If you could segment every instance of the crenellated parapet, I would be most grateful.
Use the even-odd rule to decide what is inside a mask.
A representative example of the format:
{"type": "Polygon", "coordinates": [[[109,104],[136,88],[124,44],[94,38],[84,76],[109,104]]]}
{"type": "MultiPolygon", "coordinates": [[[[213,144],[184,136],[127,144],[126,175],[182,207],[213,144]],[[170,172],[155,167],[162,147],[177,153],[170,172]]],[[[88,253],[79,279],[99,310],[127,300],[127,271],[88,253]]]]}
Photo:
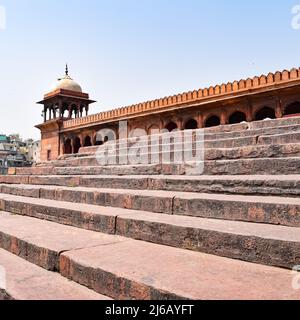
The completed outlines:
{"type": "Polygon", "coordinates": [[[63,122],[63,129],[67,129],[74,128],[79,126],[111,121],[126,118],[132,117],[144,114],[149,114],[153,112],[166,111],[171,110],[177,107],[188,105],[193,105],[196,103],[206,102],[220,100],[228,96],[232,96],[258,92],[265,89],[270,89],[277,86],[291,83],[300,80],[300,69],[293,68],[289,71],[285,70],[281,72],[271,73],[244,80],[236,81],[214,86],[207,88],[186,92],[180,94],[162,98],[133,105],[119,108],[107,111],[81,118],[71,120],[63,122]]]}

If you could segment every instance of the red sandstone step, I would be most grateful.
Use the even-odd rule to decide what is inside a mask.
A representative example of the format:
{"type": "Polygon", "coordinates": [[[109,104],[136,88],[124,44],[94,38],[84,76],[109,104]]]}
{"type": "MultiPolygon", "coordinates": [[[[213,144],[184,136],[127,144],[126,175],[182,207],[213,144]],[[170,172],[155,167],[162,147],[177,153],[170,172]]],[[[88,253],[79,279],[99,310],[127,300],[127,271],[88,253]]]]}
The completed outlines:
{"type": "MultiPolygon", "coordinates": [[[[296,174],[300,174],[300,158],[287,157],[289,158],[278,158],[246,159],[233,160],[211,161],[206,161],[205,164],[204,174],[209,175],[249,175],[253,174],[258,175],[278,175],[283,174],[287,175],[296,174]]],[[[185,167],[176,170],[183,172],[184,175],[187,172],[185,167]]],[[[175,167],[173,170],[176,171],[175,167]]]]}
{"type": "Polygon", "coordinates": [[[238,138],[253,136],[269,136],[282,134],[286,134],[300,131],[300,125],[298,124],[291,124],[293,125],[281,126],[275,126],[267,128],[251,129],[235,132],[212,133],[205,133],[205,139],[208,140],[217,140],[227,138],[235,138],[240,137],[238,138]]]}
{"type": "Polygon", "coordinates": [[[59,274],[47,271],[16,256],[4,250],[0,249],[0,256],[1,276],[5,275],[6,289],[4,290],[0,290],[0,299],[27,300],[108,300],[110,299],[74,282],[68,280],[60,275],[59,274]]]}
{"type": "Polygon", "coordinates": [[[274,175],[226,176],[163,176],[165,175],[151,176],[121,176],[106,176],[0,176],[0,183],[9,184],[21,184],[62,186],[75,187],[79,186],[97,188],[145,190],[143,189],[155,190],[178,191],[189,192],[214,193],[233,194],[256,195],[283,196],[294,197],[299,195],[300,191],[300,175],[274,175]]]}
{"type": "MultiPolygon", "coordinates": [[[[220,130],[215,128],[195,130],[191,130],[187,133],[196,136],[198,131],[202,133],[204,132],[205,140],[213,140],[236,139],[253,137],[257,138],[263,136],[271,136],[291,134],[299,133],[300,129],[300,124],[292,124],[288,125],[278,126],[279,122],[277,122],[270,127],[266,127],[262,126],[261,128],[251,129],[252,125],[248,123],[248,126],[237,126],[242,130],[240,131],[230,130],[236,126],[228,125],[224,127],[226,131],[220,133],[220,130]],[[218,131],[214,133],[214,131],[218,131]]],[[[92,154],[96,152],[100,146],[95,146],[91,147],[84,147],[80,149],[80,153],[77,155],[65,155],[61,158],[79,157],[85,154],[92,154]]],[[[149,141],[150,138],[147,135],[142,137],[136,137],[125,139],[118,140],[120,144],[128,143],[129,145],[137,142],[138,141],[149,141]]],[[[161,137],[175,136],[172,132],[163,134],[154,135],[155,139],[161,139],[161,137]]],[[[188,132],[186,131],[180,131],[175,133],[176,137],[182,136],[188,132]]],[[[110,141],[105,145],[110,144],[110,141]]]]}
{"type": "Polygon", "coordinates": [[[279,126],[286,126],[291,125],[300,124],[300,117],[294,117],[290,118],[286,118],[270,120],[259,121],[251,122],[248,124],[248,128],[251,130],[259,129],[264,128],[269,128],[279,126]]]}
{"type": "Polygon", "coordinates": [[[0,212],[0,247],[16,255],[49,271],[59,271],[59,257],[62,252],[67,251],[78,250],[84,248],[107,245],[119,241],[117,236],[113,238],[108,235],[98,233],[72,227],[67,227],[63,225],[37,219],[15,215],[5,212],[0,212]]]}
{"type": "MultiPolygon", "coordinates": [[[[281,196],[286,196],[290,197],[299,196],[300,192],[300,175],[248,175],[243,176],[200,176],[196,177],[178,176],[154,176],[149,178],[148,189],[160,190],[190,192],[213,193],[233,194],[254,195],[281,196]]],[[[81,177],[80,184],[81,186],[104,187],[104,179],[103,182],[103,186],[101,184],[97,184],[97,181],[101,181],[105,177],[97,177],[87,177],[81,177]]],[[[119,184],[121,185],[122,178],[124,182],[126,177],[116,177],[116,181],[120,180],[119,184]]],[[[108,188],[108,183],[105,184],[108,188]]]]}
{"type": "Polygon", "coordinates": [[[47,261],[52,261],[49,256],[56,258],[57,263],[41,264],[49,270],[58,265],[61,275],[104,295],[119,299],[256,299],[300,299],[299,293],[291,285],[294,276],[287,270],[253,264],[165,246],[133,240],[117,236],[111,236],[60,225],[50,222],[24,217],[9,215],[3,212],[0,216],[0,227],[1,235],[5,235],[5,241],[1,240],[1,246],[5,246],[8,251],[16,253],[28,260],[32,260],[37,264],[47,261]]]}
{"type": "Polygon", "coordinates": [[[268,145],[278,145],[278,146],[286,144],[299,143],[300,139],[300,125],[299,127],[299,131],[287,133],[283,133],[274,135],[257,135],[242,137],[227,138],[223,137],[215,140],[209,139],[205,136],[193,137],[192,134],[186,136],[186,141],[181,136],[171,139],[171,138],[156,140],[152,137],[141,138],[141,140],[130,145],[125,139],[125,142],[119,141],[102,145],[103,146],[93,147],[94,153],[100,150],[110,150],[112,144],[118,150],[126,150],[128,149],[133,150],[137,148],[149,148],[150,152],[150,147],[155,148],[160,148],[160,150],[164,150],[169,147],[173,150],[191,148],[191,145],[195,146],[197,141],[203,144],[204,149],[214,149],[218,148],[222,149],[233,148],[240,148],[258,145],[262,145],[265,147],[268,145]]]}
{"type": "MultiPolygon", "coordinates": [[[[186,146],[179,145],[178,148],[171,145],[166,149],[162,149],[161,146],[157,146],[157,149],[151,149],[147,147],[140,148],[142,147],[123,148],[119,150],[121,155],[120,157],[117,151],[107,151],[99,152],[95,155],[71,158],[66,160],[61,160],[44,165],[47,173],[52,170],[50,166],[61,167],[96,166],[107,165],[122,165],[124,162],[124,154],[126,155],[125,160],[132,165],[142,163],[147,163],[151,164],[162,163],[164,159],[168,159],[173,163],[177,159],[186,159],[191,160],[191,156],[196,157],[204,157],[205,160],[223,160],[242,159],[265,158],[300,157],[300,143],[272,144],[268,137],[265,138],[269,145],[252,145],[241,147],[235,147],[231,148],[227,147],[205,149],[203,155],[199,151],[196,153],[195,145],[191,146],[185,145],[186,146]],[[138,153],[139,157],[135,157],[138,153]]],[[[37,172],[42,172],[41,167],[39,166],[33,169],[37,172]]],[[[25,172],[31,170],[21,169],[17,169],[17,172],[25,172]]]]}
{"type": "Polygon", "coordinates": [[[182,297],[190,299],[207,300],[216,299],[231,300],[254,299],[258,300],[283,299],[299,299],[299,293],[291,287],[291,273],[284,270],[252,264],[242,263],[241,262],[213,256],[164,247],[147,243],[129,242],[122,242],[115,246],[112,254],[112,249],[106,246],[99,256],[97,248],[62,254],[61,262],[61,271],[63,275],[80,283],[88,286],[96,291],[106,293],[113,291],[113,297],[119,299],[137,298],[141,299],[161,299],[162,295],[157,295],[157,287],[164,293],[163,298],[169,298],[171,292],[177,297],[182,297]],[[104,283],[99,284],[95,279],[104,279],[104,283]],[[119,287],[124,288],[120,291],[119,287]]]}
{"type": "MultiPolygon", "coordinates": [[[[157,175],[161,174],[168,175],[183,175],[200,176],[199,171],[194,172],[195,163],[187,163],[179,165],[174,164],[152,165],[126,165],[104,166],[92,166],[70,167],[50,167],[16,168],[16,174],[19,175],[123,175],[157,175]]],[[[204,163],[204,175],[252,175],[250,174],[261,175],[300,174],[300,157],[289,157],[285,158],[269,158],[247,159],[228,160],[206,161],[204,163]]],[[[203,162],[199,164],[203,167],[203,162]]]]}
{"type": "MultiPolygon", "coordinates": [[[[184,216],[164,215],[141,211],[80,205],[48,200],[30,199],[18,197],[14,200],[7,200],[8,198],[2,201],[3,209],[13,214],[39,218],[62,224],[110,234],[118,234],[127,237],[175,247],[204,252],[241,260],[289,268],[300,263],[298,254],[300,243],[300,228],[224,220],[208,219],[184,216]]],[[[3,235],[2,246],[9,251],[10,242],[6,235],[13,230],[23,235],[24,225],[17,229],[12,226],[14,219],[18,221],[21,217],[12,218],[6,214],[0,218],[0,245],[3,235]]],[[[50,270],[57,270],[57,252],[49,252],[45,255],[36,257],[34,252],[25,250],[26,256],[33,262],[50,270]]],[[[73,249],[82,244],[97,245],[97,238],[91,243],[85,237],[87,233],[80,236],[77,241],[72,242],[73,234],[65,234],[70,239],[65,244],[73,249]]],[[[44,228],[38,234],[40,240],[46,233],[50,235],[50,231],[44,228]]],[[[56,241],[55,235],[51,235],[54,241],[56,241]]],[[[18,256],[23,254],[17,251],[18,256]]],[[[61,225],[60,230],[64,230],[61,225]]]]}
{"type": "MultiPolygon", "coordinates": [[[[22,210],[35,212],[39,210],[49,210],[48,208],[53,207],[54,213],[57,214],[57,208],[61,205],[61,209],[68,209],[66,203],[70,202],[79,204],[78,210],[92,210],[93,213],[97,211],[97,206],[146,211],[150,212],[207,218],[233,220],[272,224],[290,226],[300,226],[300,199],[296,198],[280,197],[229,195],[183,192],[156,190],[135,190],[107,189],[76,187],[37,186],[29,185],[2,185],[1,189],[0,200],[2,200],[2,209],[8,211],[15,210],[22,205],[22,210]],[[61,201],[56,208],[54,200],[61,201]],[[27,206],[23,207],[25,202],[27,206]]],[[[105,221],[104,226],[110,225],[109,233],[113,233],[112,227],[114,222],[108,214],[105,221]]]]}
{"type": "MultiPolygon", "coordinates": [[[[163,163],[167,161],[173,163],[180,161],[181,162],[185,159],[189,160],[193,158],[205,159],[206,161],[215,160],[255,159],[256,158],[277,158],[300,157],[300,144],[295,144],[272,145],[267,146],[249,146],[241,148],[213,149],[206,149],[202,155],[201,152],[196,153],[195,149],[191,150],[187,149],[184,150],[180,149],[175,150],[171,149],[167,152],[159,152],[153,153],[138,149],[133,150],[131,149],[125,159],[128,163],[134,164],[151,163],[163,163]],[[140,155],[137,158],[136,155],[140,155]]],[[[97,156],[82,158],[58,164],[57,166],[89,166],[96,165],[94,166],[109,165],[122,165],[124,162],[124,155],[119,156],[118,153],[113,152],[108,154],[97,154],[97,156]]]]}

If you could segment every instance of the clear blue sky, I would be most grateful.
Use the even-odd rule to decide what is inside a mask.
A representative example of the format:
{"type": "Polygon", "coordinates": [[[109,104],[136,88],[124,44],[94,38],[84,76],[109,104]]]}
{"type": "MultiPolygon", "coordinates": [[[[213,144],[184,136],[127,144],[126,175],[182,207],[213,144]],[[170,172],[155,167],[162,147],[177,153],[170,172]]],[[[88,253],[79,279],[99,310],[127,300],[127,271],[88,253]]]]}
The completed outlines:
{"type": "Polygon", "coordinates": [[[300,31],[291,29],[291,10],[294,4],[300,4],[300,0],[251,0],[245,1],[227,0],[43,0],[0,0],[0,4],[6,8],[7,22],[7,30],[0,30],[0,100],[1,106],[0,131],[5,133],[18,132],[25,138],[31,137],[39,138],[39,131],[33,127],[42,121],[41,114],[41,107],[35,104],[51,86],[56,79],[63,74],[65,61],[69,63],[71,75],[98,103],[93,106],[93,113],[111,108],[140,102],[210,85],[248,77],[282,69],[300,66],[300,31]]]}

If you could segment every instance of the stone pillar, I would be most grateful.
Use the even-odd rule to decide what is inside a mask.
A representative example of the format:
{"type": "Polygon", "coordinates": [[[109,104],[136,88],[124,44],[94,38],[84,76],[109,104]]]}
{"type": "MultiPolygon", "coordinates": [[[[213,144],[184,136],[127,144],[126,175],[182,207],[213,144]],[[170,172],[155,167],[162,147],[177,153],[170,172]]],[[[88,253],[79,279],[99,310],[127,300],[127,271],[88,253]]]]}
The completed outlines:
{"type": "Polygon", "coordinates": [[[198,128],[200,129],[204,128],[204,118],[202,113],[201,113],[199,114],[198,115],[197,120],[198,124],[198,128]]]}
{"type": "Polygon", "coordinates": [[[74,146],[75,142],[75,140],[73,137],[71,140],[71,144],[72,154],[74,154],[75,148],[75,144],[74,146]]]}
{"type": "Polygon", "coordinates": [[[181,119],[179,119],[176,121],[175,122],[177,125],[179,130],[182,130],[180,131],[184,130],[184,124],[183,119],[179,118],[181,119]]]}
{"type": "Polygon", "coordinates": [[[247,122],[252,122],[254,118],[253,109],[253,107],[251,103],[250,102],[246,111],[246,118],[247,122]]]}
{"type": "Polygon", "coordinates": [[[253,112],[253,106],[252,102],[250,98],[247,98],[247,103],[248,105],[246,109],[246,121],[248,122],[252,122],[255,116],[253,112]]]}
{"type": "Polygon", "coordinates": [[[76,104],[77,108],[77,116],[79,119],[81,112],[80,107],[80,103],[78,103],[76,104]]]}
{"type": "Polygon", "coordinates": [[[61,136],[60,139],[60,145],[59,156],[64,154],[65,149],[64,151],[65,140],[64,137],[61,136]]]}
{"type": "Polygon", "coordinates": [[[221,125],[226,125],[227,123],[227,119],[228,121],[227,116],[227,112],[224,110],[222,110],[221,113],[220,121],[221,125]]]}
{"type": "Polygon", "coordinates": [[[275,114],[276,118],[282,118],[283,116],[283,112],[284,112],[281,99],[279,97],[276,101],[275,114]]]}
{"type": "Polygon", "coordinates": [[[62,118],[63,116],[63,107],[62,102],[59,102],[59,118],[62,118]]]}
{"type": "Polygon", "coordinates": [[[160,131],[164,129],[164,120],[162,119],[160,119],[159,123],[159,127],[160,131]]]}
{"type": "Polygon", "coordinates": [[[77,136],[81,139],[80,140],[81,147],[84,147],[84,134],[82,133],[79,135],[77,136]]]}
{"type": "Polygon", "coordinates": [[[44,106],[44,122],[48,121],[47,120],[47,112],[48,110],[46,106],[44,106]]]}
{"type": "Polygon", "coordinates": [[[72,110],[71,106],[68,106],[68,118],[71,119],[72,117],[72,110]]]}

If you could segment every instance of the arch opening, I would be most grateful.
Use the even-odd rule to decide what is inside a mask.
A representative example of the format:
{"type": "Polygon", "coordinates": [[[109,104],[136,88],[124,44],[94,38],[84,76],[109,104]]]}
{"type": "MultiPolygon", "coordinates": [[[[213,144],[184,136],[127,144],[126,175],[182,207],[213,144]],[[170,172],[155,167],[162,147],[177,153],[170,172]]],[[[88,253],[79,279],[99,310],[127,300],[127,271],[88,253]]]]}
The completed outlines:
{"type": "Polygon", "coordinates": [[[267,119],[276,119],[275,110],[269,107],[263,107],[263,108],[259,110],[256,114],[255,119],[257,121],[261,121],[267,119]]]}
{"type": "Polygon", "coordinates": [[[187,121],[185,125],[185,130],[193,130],[198,129],[198,123],[195,119],[191,119],[187,121]]]}
{"type": "Polygon", "coordinates": [[[86,136],[84,140],[84,147],[91,147],[92,145],[91,137],[90,136],[86,136]]]}
{"type": "Polygon", "coordinates": [[[246,122],[247,119],[245,114],[242,112],[238,112],[240,111],[233,113],[229,118],[229,124],[238,124],[244,122],[246,122]]]}
{"type": "Polygon", "coordinates": [[[74,141],[74,154],[77,154],[78,153],[80,148],[81,148],[81,142],[79,137],[76,137],[74,141]]]}
{"type": "Polygon", "coordinates": [[[67,154],[72,154],[72,148],[71,139],[67,139],[65,142],[64,149],[64,153],[67,154]]]}
{"type": "Polygon", "coordinates": [[[220,118],[217,116],[212,116],[208,118],[205,122],[205,127],[208,128],[218,126],[221,124],[220,118]]]}
{"type": "Polygon", "coordinates": [[[297,115],[300,116],[300,102],[295,102],[291,104],[286,107],[284,114],[284,116],[290,116],[295,115],[293,116],[297,115]]]}
{"type": "Polygon", "coordinates": [[[170,132],[174,131],[174,130],[178,129],[178,127],[176,123],[172,122],[171,122],[167,124],[165,128],[167,130],[170,132]]]}

